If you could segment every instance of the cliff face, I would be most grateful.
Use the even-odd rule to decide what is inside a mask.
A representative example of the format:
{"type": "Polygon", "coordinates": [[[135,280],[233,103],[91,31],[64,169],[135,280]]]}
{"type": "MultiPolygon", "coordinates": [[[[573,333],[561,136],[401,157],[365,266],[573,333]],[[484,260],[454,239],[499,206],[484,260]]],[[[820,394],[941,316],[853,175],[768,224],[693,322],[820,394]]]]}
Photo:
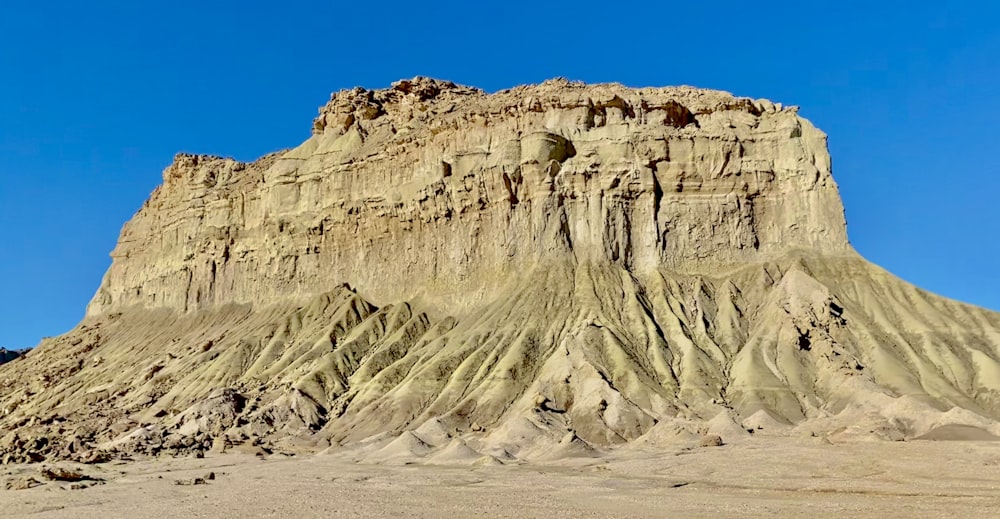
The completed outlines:
{"type": "Polygon", "coordinates": [[[552,81],[493,94],[419,77],[379,91],[356,89],[337,93],[320,111],[311,137],[301,146],[246,164],[215,157],[179,155],[164,173],[164,183],[123,231],[111,267],[78,329],[48,341],[0,372],[0,454],[8,461],[62,457],[91,461],[141,453],[186,453],[247,443],[285,450],[351,446],[372,462],[461,452],[527,460],[580,455],[627,442],[654,447],[710,431],[732,442],[751,433],[904,439],[924,434],[940,424],[959,423],[1000,431],[1000,315],[928,294],[868,263],[851,250],[823,134],[789,108],[691,87],[643,89],[552,81]]]}
{"type": "Polygon", "coordinates": [[[344,281],[378,304],[417,298],[441,316],[459,314],[484,302],[484,297],[533,266],[550,261],[614,263],[640,275],[663,268],[681,272],[708,272],[773,257],[794,247],[837,254],[849,252],[842,209],[830,169],[825,136],[794,111],[717,92],[687,88],[631,89],[616,85],[587,86],[558,80],[492,94],[420,77],[377,92],[357,89],[336,93],[316,118],[312,137],[297,148],[247,165],[221,158],[180,155],[164,173],[164,184],[124,230],[111,268],[88,312],[93,316],[137,305],[191,311],[220,304],[287,300],[315,294],[344,281]]]}

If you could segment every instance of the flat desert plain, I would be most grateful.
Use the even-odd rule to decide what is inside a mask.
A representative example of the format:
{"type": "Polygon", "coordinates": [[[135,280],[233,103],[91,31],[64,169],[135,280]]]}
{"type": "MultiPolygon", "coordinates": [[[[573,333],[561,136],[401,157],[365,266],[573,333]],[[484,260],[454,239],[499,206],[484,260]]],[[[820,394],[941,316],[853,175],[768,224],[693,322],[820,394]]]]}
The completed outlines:
{"type": "MultiPolygon", "coordinates": [[[[209,517],[215,518],[288,517],[376,518],[381,517],[653,518],[676,517],[1000,517],[1000,441],[863,441],[835,444],[820,439],[756,438],[718,447],[681,446],[667,450],[624,449],[541,464],[478,464],[430,465],[424,460],[388,460],[380,464],[357,463],[351,451],[290,456],[279,454],[260,456],[232,452],[200,458],[148,459],[88,466],[56,464],[104,481],[91,486],[55,481],[23,490],[0,491],[0,508],[4,517],[62,518],[209,517]]],[[[8,482],[40,477],[38,466],[5,466],[2,475],[8,482]]]]}

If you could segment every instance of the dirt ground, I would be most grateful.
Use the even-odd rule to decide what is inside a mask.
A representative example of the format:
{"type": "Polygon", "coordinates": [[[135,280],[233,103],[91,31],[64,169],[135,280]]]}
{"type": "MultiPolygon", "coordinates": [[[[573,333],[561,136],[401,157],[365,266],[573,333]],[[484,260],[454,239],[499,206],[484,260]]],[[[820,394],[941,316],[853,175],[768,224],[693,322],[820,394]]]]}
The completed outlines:
{"type": "Polygon", "coordinates": [[[702,517],[1000,517],[1000,442],[968,441],[859,442],[833,445],[816,439],[756,438],[722,447],[685,447],[664,451],[622,450],[596,457],[566,459],[548,464],[440,466],[354,463],[350,453],[290,456],[276,454],[261,458],[244,454],[225,454],[200,458],[140,460],[91,466],[58,464],[104,481],[84,489],[70,489],[91,484],[44,480],[37,466],[7,466],[0,473],[7,483],[34,479],[45,483],[29,489],[0,491],[2,517],[72,518],[197,517],[327,517],[350,518],[395,517],[627,518],[702,517]]]}

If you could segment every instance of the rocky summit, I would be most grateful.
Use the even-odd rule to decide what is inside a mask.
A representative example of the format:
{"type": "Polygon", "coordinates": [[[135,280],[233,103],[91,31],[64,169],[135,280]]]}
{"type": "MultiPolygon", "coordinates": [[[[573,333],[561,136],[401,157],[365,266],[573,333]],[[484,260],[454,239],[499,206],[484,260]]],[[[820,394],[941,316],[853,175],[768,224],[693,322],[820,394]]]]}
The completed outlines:
{"type": "Polygon", "coordinates": [[[383,90],[352,89],[336,93],[320,111],[304,144],[248,163],[210,156],[178,155],[163,174],[163,183],[122,231],[112,262],[80,326],[0,368],[0,454],[5,462],[56,459],[95,461],[141,454],[179,454],[242,449],[288,452],[354,448],[358,460],[475,460],[480,462],[549,459],[692,438],[716,445],[759,434],[908,440],[955,424],[1000,435],[1000,314],[928,294],[863,259],[851,248],[824,134],[788,106],[695,88],[632,88],[555,80],[493,93],[417,77],[383,90]]]}

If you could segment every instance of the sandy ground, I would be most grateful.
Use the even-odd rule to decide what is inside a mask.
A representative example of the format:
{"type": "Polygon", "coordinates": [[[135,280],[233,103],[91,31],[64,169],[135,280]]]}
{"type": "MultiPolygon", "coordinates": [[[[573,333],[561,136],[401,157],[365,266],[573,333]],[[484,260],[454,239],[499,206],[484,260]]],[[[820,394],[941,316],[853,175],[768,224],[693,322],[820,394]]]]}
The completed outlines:
{"type": "MultiPolygon", "coordinates": [[[[668,451],[619,451],[605,457],[562,460],[554,464],[487,466],[369,465],[352,462],[347,455],[272,456],[265,458],[233,454],[194,458],[120,462],[81,468],[107,482],[80,490],[68,490],[69,484],[53,482],[26,490],[0,491],[2,517],[72,518],[197,517],[361,517],[519,517],[569,518],[758,517],[1000,517],[1000,442],[956,441],[866,442],[832,445],[818,441],[756,438],[734,445],[706,448],[679,448],[668,451]],[[174,482],[206,476],[211,471],[216,477],[203,485],[181,486],[174,482]]],[[[37,467],[16,466],[3,469],[5,479],[37,474],[37,467]]]]}

